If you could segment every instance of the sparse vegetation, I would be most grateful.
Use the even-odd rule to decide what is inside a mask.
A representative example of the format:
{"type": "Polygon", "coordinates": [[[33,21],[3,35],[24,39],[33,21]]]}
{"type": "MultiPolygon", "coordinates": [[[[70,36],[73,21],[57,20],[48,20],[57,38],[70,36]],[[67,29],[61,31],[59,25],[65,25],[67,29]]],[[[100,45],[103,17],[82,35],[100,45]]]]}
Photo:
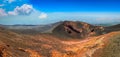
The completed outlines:
{"type": "Polygon", "coordinates": [[[105,46],[102,52],[102,53],[101,57],[120,57],[120,34],[113,36],[110,40],[107,46],[105,46]]]}

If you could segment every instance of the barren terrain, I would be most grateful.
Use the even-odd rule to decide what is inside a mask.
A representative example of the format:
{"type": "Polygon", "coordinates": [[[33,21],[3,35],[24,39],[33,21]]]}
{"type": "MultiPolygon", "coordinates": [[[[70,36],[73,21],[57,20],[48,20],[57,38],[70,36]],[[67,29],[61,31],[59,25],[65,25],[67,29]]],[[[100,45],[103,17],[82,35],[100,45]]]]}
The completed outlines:
{"type": "MultiPolygon", "coordinates": [[[[99,27],[101,28],[96,27],[95,28],[93,32],[89,31],[89,28],[92,29],[94,28],[93,25],[91,28],[90,25],[81,25],[82,27],[81,29],[76,27],[74,21],[72,24],[74,25],[69,24],[69,22],[68,22],[66,26],[62,24],[64,26],[59,25],[61,26],[56,27],[53,34],[49,33],[41,33],[33,35],[29,34],[20,34],[15,32],[1,27],[0,30],[0,57],[120,57],[119,53],[120,49],[119,50],[120,45],[118,44],[120,44],[119,39],[120,41],[120,31],[118,29],[114,31],[110,30],[109,32],[107,29],[107,32],[103,34],[102,32],[104,32],[103,28],[99,27]],[[58,28],[61,29],[61,28],[65,28],[65,30],[61,30],[62,31],[66,34],[64,35],[59,33],[58,28]],[[65,27],[69,25],[73,28],[65,27]],[[67,30],[71,31],[71,33],[69,33],[66,29],[67,30]],[[87,26],[86,29],[83,27],[87,26]],[[58,37],[61,35],[63,37],[58,37]],[[78,32],[74,31],[77,30],[78,32]],[[81,32],[79,31],[84,30],[81,32]],[[79,35],[78,36],[78,37],[75,36],[79,35]],[[87,35],[84,34],[86,33],[87,35]],[[96,31],[97,29],[97,33],[96,31]],[[82,38],[81,36],[82,34],[82,38]],[[78,33],[79,32],[81,33],[78,33]],[[68,36],[65,36],[66,35],[68,36]],[[72,36],[74,37],[71,37],[72,36]]],[[[66,24],[65,22],[64,24],[66,24]]],[[[112,29],[114,29],[113,27],[112,29]]]]}

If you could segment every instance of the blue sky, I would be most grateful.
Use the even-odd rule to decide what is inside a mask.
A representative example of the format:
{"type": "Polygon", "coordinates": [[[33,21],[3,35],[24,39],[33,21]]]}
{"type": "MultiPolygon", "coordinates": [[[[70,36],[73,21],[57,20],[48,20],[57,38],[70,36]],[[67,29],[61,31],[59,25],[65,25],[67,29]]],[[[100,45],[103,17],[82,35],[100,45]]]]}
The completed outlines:
{"type": "Polygon", "coordinates": [[[36,8],[43,11],[50,12],[57,12],[55,11],[60,12],[115,12],[119,11],[120,13],[120,5],[119,7],[120,3],[120,0],[30,0],[30,3],[34,5],[35,7],[36,8]]]}
{"type": "Polygon", "coordinates": [[[56,22],[60,21],[69,20],[78,21],[82,21],[95,24],[98,23],[98,24],[103,23],[120,23],[120,0],[0,0],[0,24],[10,25],[19,24],[32,24],[36,25],[41,24],[47,24],[56,22]]]}

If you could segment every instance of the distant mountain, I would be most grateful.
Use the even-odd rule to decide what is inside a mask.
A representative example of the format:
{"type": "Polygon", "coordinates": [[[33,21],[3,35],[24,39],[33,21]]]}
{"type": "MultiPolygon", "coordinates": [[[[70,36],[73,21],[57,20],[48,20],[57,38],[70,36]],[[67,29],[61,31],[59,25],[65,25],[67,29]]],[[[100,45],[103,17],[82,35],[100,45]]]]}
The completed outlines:
{"type": "Polygon", "coordinates": [[[45,25],[0,25],[0,26],[12,31],[16,32],[17,33],[28,34],[32,34],[45,33],[52,33],[52,31],[55,27],[61,23],[63,22],[56,22],[56,23],[45,25]]]}

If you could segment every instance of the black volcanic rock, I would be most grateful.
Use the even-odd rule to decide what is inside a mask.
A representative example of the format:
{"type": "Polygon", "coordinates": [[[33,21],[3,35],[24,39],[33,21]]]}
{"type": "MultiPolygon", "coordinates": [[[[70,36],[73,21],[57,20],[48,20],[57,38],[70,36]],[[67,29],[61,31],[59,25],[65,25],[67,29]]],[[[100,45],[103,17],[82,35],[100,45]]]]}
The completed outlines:
{"type": "Polygon", "coordinates": [[[103,32],[104,28],[100,26],[95,26],[88,24],[84,22],[80,22],[76,21],[77,22],[70,21],[66,21],[56,27],[53,31],[54,34],[65,37],[67,36],[68,37],[77,37],[82,38],[90,36],[101,35],[103,32]]]}

